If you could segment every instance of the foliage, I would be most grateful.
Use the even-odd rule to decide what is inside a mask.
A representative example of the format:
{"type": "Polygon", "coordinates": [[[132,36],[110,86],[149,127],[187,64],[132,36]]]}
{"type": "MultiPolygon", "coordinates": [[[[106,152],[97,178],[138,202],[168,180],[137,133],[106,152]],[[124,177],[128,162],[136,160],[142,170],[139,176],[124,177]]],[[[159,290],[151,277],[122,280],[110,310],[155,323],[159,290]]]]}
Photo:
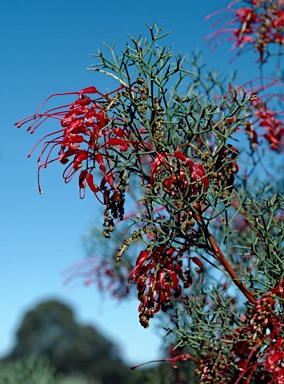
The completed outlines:
{"type": "Polygon", "coordinates": [[[39,359],[32,355],[31,357],[19,360],[16,362],[8,362],[0,364],[0,382],[4,384],[20,384],[18,383],[27,384],[55,384],[54,377],[54,372],[46,359],[39,359]]]}
{"type": "Polygon", "coordinates": [[[78,384],[96,384],[102,381],[95,381],[88,378],[84,375],[68,375],[56,374],[54,369],[46,358],[39,358],[34,355],[26,358],[22,358],[15,361],[8,361],[0,363],[0,382],[4,384],[78,384]]]}
{"type": "Polygon", "coordinates": [[[84,376],[80,375],[71,375],[66,377],[60,378],[60,380],[55,384],[97,384],[93,380],[91,381],[84,376]]]}
{"type": "MultiPolygon", "coordinates": [[[[61,127],[43,138],[33,149],[43,142],[38,161],[38,172],[56,160],[66,166],[63,176],[66,183],[78,175],[80,197],[84,196],[87,186],[104,208],[104,235],[107,240],[117,231],[124,239],[115,256],[118,267],[110,260],[94,258],[94,267],[86,277],[91,283],[99,270],[98,283],[121,297],[128,294],[127,283],[133,284],[137,293],[140,324],[147,329],[152,318],[163,312],[169,342],[180,352],[165,359],[176,369],[183,364],[195,364],[195,374],[200,383],[284,383],[283,276],[283,196],[271,182],[273,169],[266,170],[265,157],[271,154],[280,155],[283,149],[283,96],[281,92],[280,64],[283,42],[283,1],[249,0],[242,7],[232,8],[244,2],[234,1],[228,5],[229,22],[213,34],[229,33],[240,53],[245,52],[244,46],[248,45],[258,53],[260,76],[240,85],[235,76],[228,81],[215,72],[205,73],[198,55],[188,63],[159,42],[167,36],[157,25],[148,26],[150,38],[129,36],[129,42],[120,56],[116,55],[114,47],[106,46],[107,53],[98,52],[93,70],[112,77],[117,83],[113,91],[103,92],[92,86],[77,92],[75,102],[42,112],[43,103],[34,115],[16,123],[18,127],[28,123],[31,134],[47,119],[59,119],[61,127]],[[277,55],[276,78],[263,76],[263,66],[273,55],[277,55]],[[125,214],[127,196],[136,202],[136,210],[125,214]],[[263,177],[258,186],[253,183],[253,177],[261,170],[263,177]],[[279,51],[270,51],[276,45],[279,51]]],[[[180,377],[180,382],[186,382],[188,376],[180,377]]]]}

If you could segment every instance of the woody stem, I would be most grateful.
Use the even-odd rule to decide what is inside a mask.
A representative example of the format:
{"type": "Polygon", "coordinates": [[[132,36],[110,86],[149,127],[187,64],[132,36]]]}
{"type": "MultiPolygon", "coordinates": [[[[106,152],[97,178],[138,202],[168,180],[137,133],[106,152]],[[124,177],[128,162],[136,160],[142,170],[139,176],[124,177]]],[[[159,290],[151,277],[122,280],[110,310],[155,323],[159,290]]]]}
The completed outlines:
{"type": "Polygon", "coordinates": [[[203,222],[201,218],[198,214],[194,214],[195,218],[199,224],[203,227],[206,237],[208,240],[213,250],[213,256],[225,269],[231,277],[233,281],[245,296],[252,304],[256,304],[256,300],[254,296],[253,295],[243,283],[238,276],[234,270],[217,244],[214,238],[208,229],[207,226],[203,226],[203,222]]]}

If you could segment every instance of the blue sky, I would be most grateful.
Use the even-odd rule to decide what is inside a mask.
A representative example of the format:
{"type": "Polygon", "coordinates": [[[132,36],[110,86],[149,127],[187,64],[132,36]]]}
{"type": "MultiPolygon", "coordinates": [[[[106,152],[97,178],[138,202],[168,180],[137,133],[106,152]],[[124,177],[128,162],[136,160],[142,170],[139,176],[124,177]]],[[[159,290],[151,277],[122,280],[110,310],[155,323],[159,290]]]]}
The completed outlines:
{"type": "Polygon", "coordinates": [[[0,62],[1,122],[0,163],[2,176],[1,201],[1,237],[0,301],[1,305],[0,328],[1,341],[0,354],[4,354],[13,346],[15,332],[23,314],[41,300],[52,297],[64,300],[74,308],[80,322],[93,324],[119,343],[124,358],[131,365],[161,357],[159,332],[153,323],[147,331],[139,325],[136,299],[122,304],[100,296],[95,287],[68,289],[62,284],[64,270],[84,257],[81,239],[94,220],[102,220],[96,216],[97,202],[89,192],[84,200],[79,200],[76,182],[65,185],[61,177],[61,168],[55,165],[42,172],[43,196],[37,193],[37,154],[28,160],[26,155],[40,136],[48,132],[48,124],[43,126],[37,136],[28,135],[24,127],[18,131],[14,126],[14,122],[33,113],[41,102],[50,94],[77,90],[93,85],[104,91],[106,85],[104,77],[84,69],[96,61],[89,55],[103,48],[103,42],[110,44],[116,39],[118,50],[123,48],[127,40],[126,31],[136,37],[142,32],[147,32],[144,23],[152,24],[155,20],[158,25],[165,23],[165,29],[172,32],[166,41],[176,53],[186,54],[198,48],[204,52],[204,58],[210,68],[222,68],[228,71],[229,52],[227,47],[222,47],[213,54],[203,41],[203,37],[211,31],[210,24],[203,19],[210,12],[226,6],[227,1],[195,0],[180,1],[154,0],[135,1],[125,0],[116,1],[34,0],[9,0],[1,4],[0,40],[1,48],[0,62]]]}

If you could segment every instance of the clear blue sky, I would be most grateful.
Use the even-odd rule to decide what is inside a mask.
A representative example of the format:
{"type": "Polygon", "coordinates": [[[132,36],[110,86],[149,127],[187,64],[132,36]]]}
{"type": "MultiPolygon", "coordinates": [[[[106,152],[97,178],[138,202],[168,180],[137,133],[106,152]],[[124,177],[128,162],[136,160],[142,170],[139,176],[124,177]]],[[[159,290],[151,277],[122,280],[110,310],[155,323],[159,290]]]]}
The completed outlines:
{"type": "MultiPolygon", "coordinates": [[[[97,202],[89,192],[83,201],[78,198],[77,181],[65,186],[62,179],[60,166],[50,166],[42,175],[43,196],[38,194],[36,161],[37,155],[27,160],[27,154],[37,139],[25,132],[25,128],[18,130],[13,126],[14,122],[33,113],[41,102],[52,93],[79,90],[92,84],[104,91],[104,77],[84,69],[95,62],[89,55],[103,48],[103,42],[110,44],[117,39],[117,49],[123,48],[126,42],[126,31],[136,37],[146,30],[144,23],[166,24],[165,30],[173,31],[167,41],[176,53],[186,54],[198,48],[206,52],[204,56],[210,68],[228,68],[229,55],[227,46],[212,53],[203,42],[203,37],[211,31],[210,24],[203,19],[210,12],[226,6],[227,1],[197,0],[176,1],[158,0],[83,1],[75,0],[8,0],[1,3],[0,41],[1,47],[0,63],[1,123],[0,160],[2,185],[1,192],[1,237],[0,299],[1,313],[0,317],[1,355],[5,354],[13,345],[15,332],[23,314],[41,300],[52,297],[63,299],[75,309],[78,320],[93,324],[119,343],[124,358],[130,365],[161,357],[160,340],[154,321],[149,329],[145,330],[139,324],[136,300],[123,304],[103,298],[97,293],[95,287],[78,287],[70,291],[62,285],[62,271],[84,257],[81,238],[94,220],[102,220],[96,216],[97,202]]],[[[44,125],[38,135],[47,132],[48,126],[44,125]]]]}

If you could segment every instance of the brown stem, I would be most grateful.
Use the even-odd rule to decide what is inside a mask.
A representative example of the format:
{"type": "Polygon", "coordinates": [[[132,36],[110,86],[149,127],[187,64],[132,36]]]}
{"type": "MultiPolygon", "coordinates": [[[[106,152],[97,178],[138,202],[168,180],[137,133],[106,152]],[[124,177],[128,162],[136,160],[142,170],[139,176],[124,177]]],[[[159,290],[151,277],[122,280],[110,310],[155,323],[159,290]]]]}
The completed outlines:
{"type": "MultiPolygon", "coordinates": [[[[222,251],[221,251],[214,238],[208,229],[206,225],[205,227],[205,231],[206,237],[207,237],[214,252],[213,255],[216,260],[220,262],[220,263],[230,275],[233,281],[245,296],[252,304],[256,304],[256,300],[257,301],[253,295],[243,283],[238,276],[224,255],[222,251]]],[[[202,226],[202,220],[200,216],[196,214],[195,213],[195,218],[202,226]]]]}

